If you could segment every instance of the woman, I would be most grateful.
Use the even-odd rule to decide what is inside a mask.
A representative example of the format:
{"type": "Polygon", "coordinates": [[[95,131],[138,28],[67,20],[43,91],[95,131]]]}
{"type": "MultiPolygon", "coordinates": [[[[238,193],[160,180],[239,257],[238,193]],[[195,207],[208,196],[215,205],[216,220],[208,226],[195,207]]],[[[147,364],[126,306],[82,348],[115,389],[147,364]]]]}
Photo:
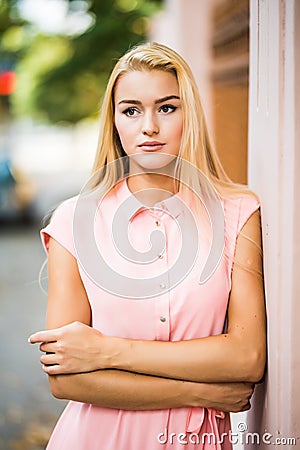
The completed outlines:
{"type": "Polygon", "coordinates": [[[233,184],[225,175],[210,143],[196,85],[189,67],[177,53],[161,44],[143,44],[125,54],[116,65],[110,77],[102,107],[99,147],[96,157],[93,179],[85,193],[60,205],[47,227],[42,230],[42,238],[48,253],[49,292],[46,331],[36,333],[29,338],[31,343],[41,343],[43,369],[48,375],[54,397],[71,400],[60,419],[48,444],[48,449],[73,450],[144,450],[188,448],[231,449],[229,411],[236,412],[249,409],[254,384],[263,377],[265,362],[265,319],[259,203],[255,195],[242,186],[233,184]],[[95,245],[103,258],[97,260],[94,251],[95,245]]]}

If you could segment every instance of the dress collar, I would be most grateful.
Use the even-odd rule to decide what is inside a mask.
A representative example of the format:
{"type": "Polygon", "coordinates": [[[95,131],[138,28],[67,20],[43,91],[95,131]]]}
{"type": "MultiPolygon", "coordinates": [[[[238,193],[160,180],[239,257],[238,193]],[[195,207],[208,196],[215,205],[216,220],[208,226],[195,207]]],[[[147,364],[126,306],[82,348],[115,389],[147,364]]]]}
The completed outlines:
{"type": "Polygon", "coordinates": [[[151,207],[145,205],[138,200],[133,193],[129,190],[126,177],[118,185],[117,195],[119,204],[126,201],[126,206],[129,210],[127,212],[130,222],[138,212],[145,210],[149,211],[155,215],[162,215],[163,213],[167,213],[176,218],[183,212],[186,206],[184,204],[178,193],[173,195],[166,199],[161,202],[156,203],[151,207]]]}

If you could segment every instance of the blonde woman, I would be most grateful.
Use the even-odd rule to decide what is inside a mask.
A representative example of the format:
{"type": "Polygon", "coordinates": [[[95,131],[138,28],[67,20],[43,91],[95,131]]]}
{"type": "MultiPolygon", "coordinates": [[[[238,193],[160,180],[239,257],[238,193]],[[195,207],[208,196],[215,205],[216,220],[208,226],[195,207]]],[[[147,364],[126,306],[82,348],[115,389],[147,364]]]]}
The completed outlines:
{"type": "Polygon", "coordinates": [[[110,77],[102,107],[99,145],[92,180],[83,194],[62,203],[55,212],[49,225],[40,232],[48,255],[49,288],[46,331],[35,333],[29,339],[31,343],[40,343],[41,361],[54,397],[70,400],[49,441],[47,450],[94,450],[231,449],[229,412],[248,411],[254,384],[263,377],[266,354],[265,318],[259,202],[255,195],[242,186],[234,184],[227,178],[210,143],[195,81],[187,64],[175,51],[156,43],[147,43],[132,49],[119,60],[110,77]]]}

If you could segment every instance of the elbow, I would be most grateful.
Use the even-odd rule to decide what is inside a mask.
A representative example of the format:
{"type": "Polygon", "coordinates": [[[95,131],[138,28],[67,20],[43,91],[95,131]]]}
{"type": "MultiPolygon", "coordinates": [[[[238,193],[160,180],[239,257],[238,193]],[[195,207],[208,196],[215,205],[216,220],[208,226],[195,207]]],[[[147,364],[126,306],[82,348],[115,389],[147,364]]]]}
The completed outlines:
{"type": "Polygon", "coordinates": [[[48,377],[50,388],[50,390],[53,396],[58,399],[65,399],[66,397],[64,393],[63,386],[62,387],[61,377],[58,375],[49,375],[48,377]]]}
{"type": "Polygon", "coordinates": [[[256,351],[252,353],[252,355],[247,354],[247,359],[244,364],[245,364],[245,368],[244,375],[246,375],[244,381],[255,383],[258,383],[263,379],[265,371],[266,359],[265,351],[261,350],[262,351],[256,351]]]}

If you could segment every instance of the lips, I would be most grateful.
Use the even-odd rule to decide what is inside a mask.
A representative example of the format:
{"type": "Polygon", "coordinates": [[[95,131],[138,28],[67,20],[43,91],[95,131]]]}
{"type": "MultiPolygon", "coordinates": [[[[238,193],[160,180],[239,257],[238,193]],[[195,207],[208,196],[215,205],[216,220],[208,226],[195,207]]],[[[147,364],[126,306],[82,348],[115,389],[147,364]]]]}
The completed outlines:
{"type": "Polygon", "coordinates": [[[149,152],[153,151],[157,151],[163,148],[165,144],[157,141],[146,141],[142,143],[137,146],[144,151],[149,151],[149,152]]]}

